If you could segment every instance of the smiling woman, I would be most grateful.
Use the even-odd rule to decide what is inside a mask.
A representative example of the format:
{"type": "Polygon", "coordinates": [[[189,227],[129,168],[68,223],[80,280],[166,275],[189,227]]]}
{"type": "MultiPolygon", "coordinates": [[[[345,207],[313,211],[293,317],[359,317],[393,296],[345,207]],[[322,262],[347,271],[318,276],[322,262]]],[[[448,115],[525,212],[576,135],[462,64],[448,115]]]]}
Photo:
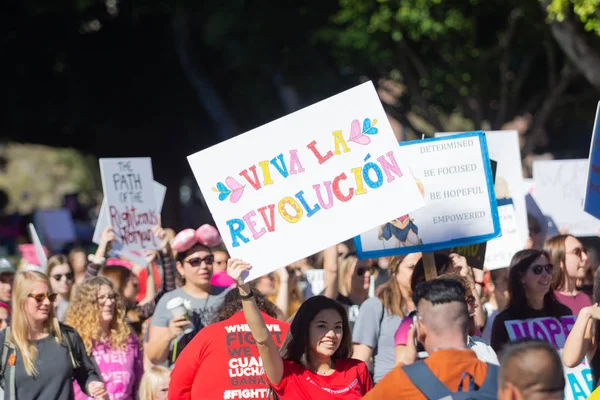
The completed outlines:
{"type": "Polygon", "coordinates": [[[8,347],[3,347],[3,352],[8,351],[3,359],[9,359],[8,363],[2,366],[2,379],[7,398],[19,398],[23,399],[46,398],[69,400],[73,398],[73,380],[77,381],[91,397],[102,397],[106,395],[106,390],[91,360],[87,357],[82,340],[78,333],[68,326],[60,325],[55,315],[53,303],[58,295],[51,292],[51,286],[48,278],[42,274],[31,270],[16,274],[12,305],[12,317],[11,327],[0,333],[0,343],[6,343],[8,347]]]}
{"type": "Polygon", "coordinates": [[[228,263],[228,275],[236,281],[242,299],[244,314],[260,353],[266,378],[276,398],[287,399],[361,399],[372,387],[372,381],[366,363],[352,359],[352,337],[347,315],[343,306],[336,301],[323,296],[315,296],[305,301],[300,307],[294,318],[280,352],[271,336],[248,284],[244,283],[241,277],[252,267],[242,261],[230,259],[228,263]]]}

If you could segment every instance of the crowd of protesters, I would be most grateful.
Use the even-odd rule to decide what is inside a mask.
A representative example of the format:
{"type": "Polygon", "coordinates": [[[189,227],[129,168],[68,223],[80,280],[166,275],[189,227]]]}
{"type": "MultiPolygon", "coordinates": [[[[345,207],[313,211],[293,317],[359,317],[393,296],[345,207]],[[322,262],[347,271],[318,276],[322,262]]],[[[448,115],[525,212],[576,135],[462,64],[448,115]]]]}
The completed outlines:
{"type": "Polygon", "coordinates": [[[95,253],[89,254],[78,248],[67,254],[52,255],[45,264],[29,253],[17,266],[0,258],[0,383],[6,399],[138,399],[142,400],[169,399],[411,399],[442,398],[458,391],[477,391],[479,398],[522,399],[563,399],[565,387],[564,367],[574,367],[586,360],[593,377],[592,390],[600,377],[600,306],[600,285],[588,286],[595,279],[597,267],[580,241],[571,235],[554,236],[538,246],[519,251],[505,268],[492,271],[474,270],[460,254],[433,254],[436,279],[426,279],[426,263],[421,253],[359,261],[350,241],[326,249],[320,253],[249,282],[242,280],[252,267],[243,260],[230,259],[215,227],[205,225],[177,233],[156,225],[153,230],[161,250],[144,252],[147,268],[121,256],[112,247],[116,236],[108,226],[95,253]],[[533,339],[513,341],[507,329],[506,321],[577,316],[560,355],[551,343],[533,339]],[[318,292],[307,278],[308,270],[323,270],[323,290],[318,292]]]}

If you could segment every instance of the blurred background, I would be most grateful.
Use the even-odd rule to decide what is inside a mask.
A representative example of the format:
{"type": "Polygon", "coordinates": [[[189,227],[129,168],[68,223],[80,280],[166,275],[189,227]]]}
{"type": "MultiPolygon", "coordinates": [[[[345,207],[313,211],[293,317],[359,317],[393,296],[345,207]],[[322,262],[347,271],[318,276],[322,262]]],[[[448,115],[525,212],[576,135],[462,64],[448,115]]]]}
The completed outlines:
{"type": "Polygon", "coordinates": [[[520,133],[525,177],[530,176],[533,159],[587,158],[596,104],[600,96],[600,6],[598,0],[283,0],[275,1],[231,0],[227,1],[5,0],[0,6],[0,252],[12,252],[17,242],[28,241],[26,227],[34,210],[67,207],[75,222],[79,241],[89,243],[102,197],[98,157],[152,157],[155,179],[168,187],[163,212],[163,225],[179,229],[210,221],[210,216],[187,162],[186,156],[368,80],[375,84],[399,141],[410,140],[442,131],[515,129],[520,133]]]}

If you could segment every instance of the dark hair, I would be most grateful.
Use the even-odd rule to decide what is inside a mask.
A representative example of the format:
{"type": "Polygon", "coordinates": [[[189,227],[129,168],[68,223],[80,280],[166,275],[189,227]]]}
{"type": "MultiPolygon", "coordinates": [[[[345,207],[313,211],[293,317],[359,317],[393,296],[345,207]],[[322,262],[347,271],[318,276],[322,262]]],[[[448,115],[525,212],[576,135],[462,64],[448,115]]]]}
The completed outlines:
{"type": "Polygon", "coordinates": [[[459,302],[465,305],[466,310],[465,296],[466,298],[466,290],[464,285],[459,279],[440,277],[440,278],[419,283],[414,290],[413,299],[415,306],[419,305],[420,300],[424,299],[435,305],[440,304],[445,304],[453,302],[459,302]]]}
{"type": "MultiPolygon", "coordinates": [[[[217,310],[213,319],[212,323],[220,322],[228,319],[238,312],[242,310],[242,300],[238,289],[231,289],[226,295],[221,305],[217,310]]],[[[255,301],[260,311],[265,313],[273,318],[277,318],[277,310],[275,305],[269,301],[266,297],[256,290],[252,290],[255,301]]]]}
{"type": "MultiPolygon", "coordinates": [[[[523,338],[507,344],[500,353],[499,358],[501,368],[499,376],[501,385],[510,380],[508,376],[511,372],[517,376],[522,372],[527,372],[527,374],[546,376],[547,382],[543,382],[533,379],[544,387],[544,383],[550,387],[541,388],[544,393],[550,393],[563,391],[566,384],[563,371],[563,363],[558,353],[552,344],[542,340],[530,338],[523,338]],[[547,371],[540,370],[538,371],[530,371],[531,366],[515,364],[525,359],[526,353],[531,351],[544,351],[550,358],[550,365],[552,371],[549,375],[547,371]]],[[[523,381],[519,382],[510,382],[519,389],[526,389],[522,387],[523,381]]],[[[541,363],[539,369],[544,369],[549,366],[545,363],[541,363]]]]}
{"type": "Polygon", "coordinates": [[[193,250],[198,248],[199,247],[203,248],[201,249],[205,251],[206,251],[211,254],[212,254],[212,252],[210,248],[200,243],[195,243],[192,247],[185,251],[179,252],[178,252],[176,257],[176,261],[182,264],[184,260],[188,255],[193,254],[193,250]]]}
{"type": "Polygon", "coordinates": [[[309,345],[309,331],[308,326],[315,318],[317,314],[324,310],[335,310],[341,316],[343,333],[342,340],[332,359],[349,359],[352,355],[352,337],[346,310],[340,303],[324,296],[313,296],[304,302],[298,310],[292,322],[288,333],[280,350],[281,357],[285,360],[293,361],[309,369],[308,359],[309,345]]]}
{"type": "MultiPolygon", "coordinates": [[[[532,249],[526,249],[516,253],[511,260],[509,274],[508,289],[510,295],[507,310],[510,310],[511,317],[515,319],[525,319],[528,317],[524,314],[525,310],[522,305],[528,304],[526,295],[522,280],[523,277],[526,273],[528,268],[533,264],[535,260],[542,256],[549,258],[545,251],[532,249]]],[[[544,310],[552,316],[560,317],[560,304],[554,295],[554,291],[550,288],[544,297],[544,310]]]]}
{"type": "MultiPolygon", "coordinates": [[[[448,255],[441,253],[434,253],[434,257],[437,274],[438,276],[452,271],[453,269],[452,262],[448,255]]],[[[411,283],[411,288],[414,292],[418,284],[425,282],[426,278],[425,277],[424,258],[422,257],[416,264],[412,274],[411,283]]]]}

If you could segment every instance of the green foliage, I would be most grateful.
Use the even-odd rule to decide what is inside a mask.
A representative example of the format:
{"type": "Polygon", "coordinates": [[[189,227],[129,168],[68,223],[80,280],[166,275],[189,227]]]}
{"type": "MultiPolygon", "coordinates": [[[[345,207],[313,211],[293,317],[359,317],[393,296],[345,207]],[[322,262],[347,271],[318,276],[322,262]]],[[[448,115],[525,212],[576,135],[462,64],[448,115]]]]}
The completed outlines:
{"type": "Polygon", "coordinates": [[[0,188],[7,192],[10,200],[7,210],[9,212],[17,211],[23,214],[27,214],[38,208],[57,208],[62,207],[64,194],[81,193],[80,201],[87,203],[101,189],[99,181],[99,173],[96,158],[86,156],[77,150],[66,148],[54,148],[46,146],[26,144],[10,143],[4,146],[0,155],[7,159],[6,170],[0,174],[0,188]]]}
{"type": "Polygon", "coordinates": [[[550,18],[561,21],[565,18],[565,14],[569,12],[574,12],[580,19],[586,30],[600,36],[600,0],[552,0],[547,8],[550,18]]]}

